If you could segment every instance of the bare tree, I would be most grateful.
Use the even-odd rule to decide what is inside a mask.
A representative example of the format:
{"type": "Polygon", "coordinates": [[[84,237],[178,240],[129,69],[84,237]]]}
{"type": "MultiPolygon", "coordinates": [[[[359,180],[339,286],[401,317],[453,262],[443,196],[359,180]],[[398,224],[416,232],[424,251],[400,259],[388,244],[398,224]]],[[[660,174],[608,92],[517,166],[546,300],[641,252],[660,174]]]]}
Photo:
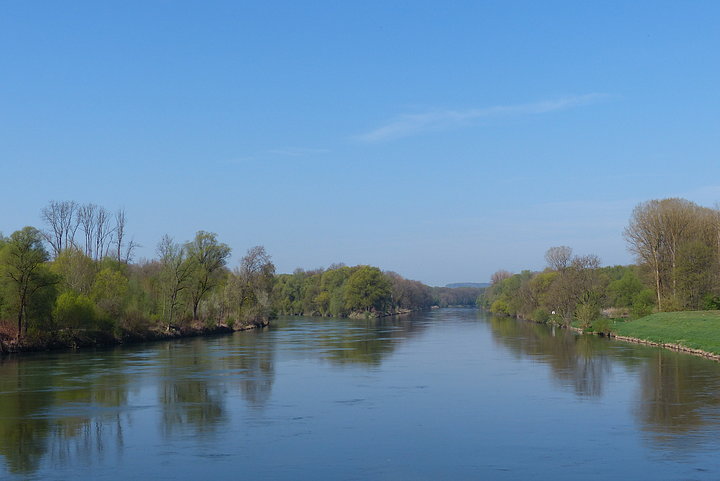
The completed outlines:
{"type": "Polygon", "coordinates": [[[512,276],[512,273],[506,270],[499,270],[492,274],[491,279],[491,284],[494,285],[499,283],[508,278],[512,276]]]}
{"type": "Polygon", "coordinates": [[[84,234],[84,251],[87,256],[93,258],[93,242],[95,231],[96,215],[97,205],[90,203],[80,206],[78,212],[79,222],[84,234]]]}
{"type": "Polygon", "coordinates": [[[42,219],[49,229],[42,232],[43,236],[52,248],[54,257],[57,257],[63,249],[71,246],[74,242],[74,237],[78,227],[79,220],[76,214],[78,207],[76,203],[72,201],[51,201],[48,206],[42,209],[41,214],[42,219]]]}
{"type": "Polygon", "coordinates": [[[189,261],[187,248],[174,242],[172,238],[167,235],[164,235],[157,248],[162,268],[161,273],[161,281],[163,285],[164,296],[163,307],[163,313],[167,321],[169,327],[172,323],[179,303],[181,292],[189,287],[194,265],[189,261]]]}
{"type": "Polygon", "coordinates": [[[94,235],[95,253],[96,261],[108,255],[112,237],[116,229],[111,224],[111,219],[110,212],[103,207],[98,207],[96,210],[95,231],[94,235]]]}
{"type": "Polygon", "coordinates": [[[119,263],[123,261],[123,256],[122,258],[123,251],[122,251],[125,234],[126,218],[126,214],[124,209],[119,209],[115,215],[115,237],[116,257],[119,263]]]}
{"type": "Polygon", "coordinates": [[[134,253],[135,249],[142,246],[133,240],[135,239],[131,239],[127,246],[125,250],[124,258],[122,260],[125,264],[129,264],[134,258],[134,253]]]}
{"type": "Polygon", "coordinates": [[[548,265],[552,270],[563,271],[570,266],[572,259],[572,248],[565,246],[556,246],[548,249],[545,254],[545,258],[548,265]]]}

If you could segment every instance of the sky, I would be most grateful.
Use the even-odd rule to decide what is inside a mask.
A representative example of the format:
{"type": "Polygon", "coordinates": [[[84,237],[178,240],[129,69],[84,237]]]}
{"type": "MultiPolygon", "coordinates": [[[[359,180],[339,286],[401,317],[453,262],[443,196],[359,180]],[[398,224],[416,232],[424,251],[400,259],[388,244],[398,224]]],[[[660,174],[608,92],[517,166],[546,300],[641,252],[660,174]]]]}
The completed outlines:
{"type": "Polygon", "coordinates": [[[213,232],[233,249],[233,266],[251,246],[264,245],[281,273],[339,263],[374,265],[432,285],[487,281],[495,270],[543,269],[545,252],[550,246],[569,245],[579,254],[597,254],[606,265],[632,263],[622,233],[636,204],[655,198],[682,197],[709,207],[720,201],[720,28],[720,1],[635,1],[301,2],[257,1],[4,1],[0,3],[0,229],[6,235],[26,225],[42,226],[39,211],[52,200],[88,202],[127,212],[129,233],[140,246],[136,258],[154,258],[158,241],[166,233],[178,241],[190,240],[198,229],[213,232]]]}

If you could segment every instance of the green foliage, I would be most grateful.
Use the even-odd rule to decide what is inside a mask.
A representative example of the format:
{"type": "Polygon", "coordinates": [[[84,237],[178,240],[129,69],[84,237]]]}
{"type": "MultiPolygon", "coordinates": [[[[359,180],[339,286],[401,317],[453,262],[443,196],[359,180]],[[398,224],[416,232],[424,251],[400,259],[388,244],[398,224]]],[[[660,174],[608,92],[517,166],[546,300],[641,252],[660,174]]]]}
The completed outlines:
{"type": "Polygon", "coordinates": [[[652,313],[655,305],[655,294],[650,288],[646,288],[633,296],[631,307],[631,318],[638,318],[646,316],[652,313]]]}
{"type": "Polygon", "coordinates": [[[96,276],[91,291],[90,297],[102,311],[106,313],[109,318],[118,319],[123,315],[123,306],[127,301],[127,297],[129,281],[122,273],[112,267],[104,267],[96,276]]]}
{"type": "Polygon", "coordinates": [[[500,314],[509,315],[511,314],[508,304],[504,299],[500,298],[492,302],[490,309],[490,311],[496,314],[500,314]]]}
{"type": "Polygon", "coordinates": [[[369,312],[372,310],[382,311],[390,304],[391,296],[391,286],[389,281],[378,268],[369,266],[360,266],[348,279],[345,286],[345,300],[346,308],[351,311],[362,311],[369,312]]]}
{"type": "Polygon", "coordinates": [[[49,321],[49,310],[52,300],[53,287],[58,281],[57,277],[49,270],[45,264],[49,256],[43,245],[42,235],[38,230],[32,227],[27,227],[13,233],[9,239],[3,241],[3,246],[0,252],[0,267],[2,271],[2,279],[4,298],[3,305],[7,313],[12,312],[17,322],[17,336],[22,337],[31,322],[39,325],[49,321]]]}
{"type": "MultiPolygon", "coordinates": [[[[305,271],[299,268],[291,275],[285,274],[276,276],[272,294],[274,309],[280,314],[300,315],[298,314],[343,317],[354,315],[378,315],[403,309],[415,310],[429,308],[434,300],[431,294],[431,288],[419,282],[405,279],[401,276],[391,272],[383,273],[378,268],[370,266],[360,266],[350,267],[339,265],[323,270],[305,271]]],[[[474,301],[475,293],[470,302],[474,301]]]]}
{"type": "Polygon", "coordinates": [[[679,250],[675,276],[675,294],[678,304],[684,309],[698,309],[702,307],[705,297],[711,291],[714,273],[707,267],[713,265],[715,252],[714,248],[700,240],[692,240],[683,244],[679,250]]]}
{"type": "Polygon", "coordinates": [[[610,305],[614,307],[631,307],[635,297],[646,288],[633,269],[626,268],[621,278],[611,281],[607,287],[607,293],[610,305]]]}
{"type": "Polygon", "coordinates": [[[89,329],[96,328],[100,319],[97,308],[91,299],[83,294],[78,294],[68,291],[60,295],[57,299],[53,313],[54,320],[58,328],[83,329],[89,329]]]}
{"type": "Polygon", "coordinates": [[[541,308],[537,308],[533,313],[532,318],[532,320],[538,322],[543,323],[547,323],[550,318],[550,314],[545,309],[541,308]]]}
{"type": "Polygon", "coordinates": [[[598,319],[600,315],[600,309],[597,303],[594,299],[587,299],[577,305],[575,316],[580,323],[580,325],[583,329],[587,329],[591,327],[594,321],[598,319]]]}
{"type": "Polygon", "coordinates": [[[610,320],[606,318],[599,318],[594,321],[591,328],[593,332],[596,332],[605,335],[610,335],[612,331],[612,325],[610,320]]]}
{"type": "Polygon", "coordinates": [[[704,298],[704,303],[703,308],[706,310],[720,310],[720,295],[715,295],[708,293],[704,298]]]}

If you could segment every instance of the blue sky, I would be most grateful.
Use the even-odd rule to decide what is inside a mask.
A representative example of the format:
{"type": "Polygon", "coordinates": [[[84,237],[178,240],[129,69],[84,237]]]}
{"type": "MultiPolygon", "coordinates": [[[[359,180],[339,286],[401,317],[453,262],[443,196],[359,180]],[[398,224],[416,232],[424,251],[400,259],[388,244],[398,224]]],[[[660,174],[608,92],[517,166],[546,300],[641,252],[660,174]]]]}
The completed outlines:
{"type": "Polygon", "coordinates": [[[233,249],[235,263],[250,246],[264,244],[281,272],[324,266],[336,262],[373,264],[434,285],[463,281],[486,281],[494,270],[542,269],[544,250],[553,245],[570,245],[579,253],[597,253],[606,264],[632,262],[621,235],[634,205],[645,200],[679,195],[709,207],[720,200],[720,78],[719,2],[270,2],[183,2],[179,1],[69,2],[1,2],[0,8],[0,103],[1,231],[7,234],[27,224],[40,226],[39,211],[51,200],[73,200],[127,209],[129,230],[140,245],[139,257],[152,257],[163,233],[185,241],[200,229],[214,232],[233,249]]]}

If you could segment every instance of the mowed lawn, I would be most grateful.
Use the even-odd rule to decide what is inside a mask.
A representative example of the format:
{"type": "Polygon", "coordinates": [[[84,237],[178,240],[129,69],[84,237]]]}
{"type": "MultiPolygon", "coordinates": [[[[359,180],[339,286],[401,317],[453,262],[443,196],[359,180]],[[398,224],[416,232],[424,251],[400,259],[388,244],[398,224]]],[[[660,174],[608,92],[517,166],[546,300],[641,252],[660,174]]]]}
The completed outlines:
{"type": "Polygon", "coordinates": [[[616,324],[613,329],[615,334],[656,342],[678,344],[693,349],[697,349],[716,354],[720,354],[720,311],[688,311],[684,312],[665,312],[653,314],[636,320],[616,324]]]}

